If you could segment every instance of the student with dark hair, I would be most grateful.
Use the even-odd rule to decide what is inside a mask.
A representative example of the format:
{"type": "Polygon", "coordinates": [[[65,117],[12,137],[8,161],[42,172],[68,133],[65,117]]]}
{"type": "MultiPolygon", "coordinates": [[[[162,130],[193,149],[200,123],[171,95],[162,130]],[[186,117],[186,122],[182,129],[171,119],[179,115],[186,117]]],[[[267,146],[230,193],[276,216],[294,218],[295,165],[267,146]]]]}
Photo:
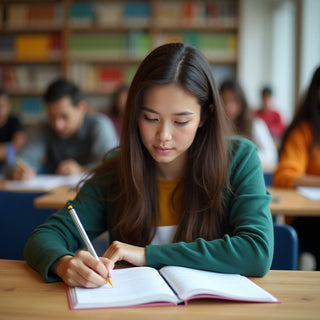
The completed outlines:
{"type": "MultiPolygon", "coordinates": [[[[283,137],[283,141],[280,150],[280,157],[278,165],[273,177],[273,185],[280,187],[285,187],[294,188],[299,186],[320,187],[320,65],[314,73],[311,81],[305,96],[300,102],[295,114],[283,137]]],[[[298,233],[300,251],[313,253],[316,258],[317,270],[320,270],[320,249],[319,245],[320,241],[319,234],[320,222],[320,218],[316,217],[300,217],[295,220],[293,224],[298,233]]]]}
{"type": "Polygon", "coordinates": [[[279,145],[280,142],[285,129],[285,125],[282,119],[281,115],[275,108],[272,99],[272,95],[273,93],[271,87],[264,87],[261,91],[261,105],[259,109],[255,112],[255,116],[261,118],[266,124],[276,144],[279,145]]]}
{"type": "Polygon", "coordinates": [[[0,173],[4,168],[6,163],[10,165],[10,163],[14,161],[15,155],[22,147],[26,139],[26,135],[25,130],[23,126],[18,117],[11,114],[11,103],[9,97],[7,93],[4,89],[0,89],[0,173]]]}
{"type": "Polygon", "coordinates": [[[248,105],[244,92],[239,83],[235,80],[231,79],[223,82],[220,87],[220,92],[226,112],[233,128],[238,135],[248,138],[256,144],[258,148],[258,152],[263,168],[272,168],[277,164],[278,154],[276,146],[266,125],[262,120],[255,117],[248,105]]]}
{"type": "Polygon", "coordinates": [[[118,138],[112,123],[104,114],[91,114],[87,113],[87,106],[78,87],[70,81],[63,79],[58,79],[49,85],[44,95],[44,99],[46,106],[48,117],[48,122],[42,127],[36,133],[26,144],[19,154],[19,156],[26,164],[29,168],[24,168],[16,167],[12,173],[12,178],[18,180],[27,180],[31,178],[44,167],[46,173],[51,173],[67,175],[78,174],[88,170],[99,163],[107,151],[118,145],[118,138]]]}
{"type": "Polygon", "coordinates": [[[71,202],[91,240],[108,229],[111,244],[98,262],[89,252],[80,249],[85,246],[68,212],[68,204],[51,217],[31,234],[25,249],[25,256],[30,265],[38,271],[48,281],[62,280],[70,286],[96,287],[103,285],[117,262],[122,261],[138,266],[148,265],[157,268],[167,265],[177,265],[199,269],[253,276],[263,276],[269,271],[273,254],[273,228],[269,205],[271,198],[265,187],[262,169],[255,145],[246,139],[229,137],[225,115],[210,67],[203,54],[196,48],[179,43],[172,43],[158,47],[145,58],[139,67],[130,87],[119,148],[117,152],[110,153],[108,159],[93,171],[93,175],[82,187],[75,199],[71,202]]]}

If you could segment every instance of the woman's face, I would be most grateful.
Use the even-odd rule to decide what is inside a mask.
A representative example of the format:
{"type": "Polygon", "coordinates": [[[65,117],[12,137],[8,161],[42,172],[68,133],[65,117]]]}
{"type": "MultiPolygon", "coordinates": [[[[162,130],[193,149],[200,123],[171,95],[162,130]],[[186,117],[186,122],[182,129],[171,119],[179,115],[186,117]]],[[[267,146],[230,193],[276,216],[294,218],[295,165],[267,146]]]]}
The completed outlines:
{"type": "Polygon", "coordinates": [[[184,168],[187,157],[187,151],[191,145],[198,129],[201,124],[201,107],[198,102],[196,97],[186,91],[182,87],[175,85],[157,85],[147,90],[145,94],[139,115],[138,124],[141,138],[144,145],[157,164],[158,168],[161,167],[161,171],[164,172],[170,167],[172,172],[174,168],[178,178],[184,168]]]}
{"type": "Polygon", "coordinates": [[[226,89],[221,92],[221,95],[223,102],[224,107],[227,114],[229,118],[233,121],[235,121],[241,112],[241,105],[239,100],[236,94],[233,90],[229,89],[226,89]]]}

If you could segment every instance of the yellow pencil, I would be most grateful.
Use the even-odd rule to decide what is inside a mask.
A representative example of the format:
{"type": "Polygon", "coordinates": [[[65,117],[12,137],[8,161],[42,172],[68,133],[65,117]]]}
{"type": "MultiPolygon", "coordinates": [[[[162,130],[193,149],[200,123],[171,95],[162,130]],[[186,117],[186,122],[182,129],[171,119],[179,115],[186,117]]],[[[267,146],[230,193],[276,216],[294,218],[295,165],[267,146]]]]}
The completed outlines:
{"type": "MultiPolygon", "coordinates": [[[[68,205],[68,210],[80,234],[90,253],[98,260],[99,260],[99,258],[86,233],[85,229],[84,229],[80,220],[75,210],[72,205],[68,205]]],[[[113,287],[113,285],[110,278],[108,276],[106,279],[109,284],[113,287]]]]}
{"type": "Polygon", "coordinates": [[[110,278],[108,276],[107,279],[106,279],[109,284],[113,287],[113,285],[110,278]]]}

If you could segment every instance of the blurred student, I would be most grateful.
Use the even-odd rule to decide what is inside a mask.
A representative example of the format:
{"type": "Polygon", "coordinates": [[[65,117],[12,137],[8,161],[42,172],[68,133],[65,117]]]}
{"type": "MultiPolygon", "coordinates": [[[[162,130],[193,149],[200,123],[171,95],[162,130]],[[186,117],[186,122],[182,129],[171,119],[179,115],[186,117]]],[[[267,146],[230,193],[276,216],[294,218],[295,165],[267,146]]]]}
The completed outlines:
{"type": "MultiPolygon", "coordinates": [[[[313,76],[305,96],[301,101],[298,107],[291,123],[288,127],[284,135],[282,145],[280,151],[280,157],[278,165],[273,177],[273,184],[278,187],[285,187],[292,188],[300,186],[320,187],[320,65],[316,70],[313,76]]],[[[300,217],[294,220],[293,225],[298,232],[300,252],[306,251],[314,254],[316,258],[317,270],[320,270],[320,217],[300,217]]]]}
{"type": "Polygon", "coordinates": [[[118,138],[111,120],[106,116],[102,114],[90,114],[86,112],[87,106],[78,87],[70,81],[63,79],[58,79],[49,85],[44,95],[44,99],[48,116],[48,121],[25,145],[19,154],[19,156],[26,164],[25,168],[17,167],[13,170],[12,178],[16,180],[27,180],[31,178],[43,168],[45,173],[68,175],[79,174],[98,164],[102,159],[106,152],[118,145],[118,138]]]}
{"type": "Polygon", "coordinates": [[[7,164],[13,163],[15,159],[15,155],[21,148],[25,142],[26,138],[26,134],[23,126],[18,117],[10,114],[11,110],[11,103],[9,97],[4,89],[0,89],[0,171],[1,173],[1,168],[4,169],[4,165],[7,164]]]}
{"type": "Polygon", "coordinates": [[[116,91],[112,99],[111,109],[109,113],[107,115],[109,116],[113,123],[117,132],[119,139],[121,135],[122,123],[127,100],[128,92],[129,89],[127,85],[123,84],[116,91]]]}
{"type": "Polygon", "coordinates": [[[29,264],[39,272],[48,282],[63,280],[69,286],[97,287],[103,285],[117,261],[124,261],[137,266],[147,265],[157,268],[167,265],[177,265],[211,271],[257,276],[264,276],[270,268],[273,250],[273,228],[269,205],[271,198],[265,187],[261,165],[254,144],[246,139],[237,137],[228,137],[226,118],[209,63],[198,49],[179,43],[170,43],[157,48],[145,58],[139,67],[130,86],[119,150],[111,153],[104,163],[94,170],[94,175],[84,185],[75,199],[71,202],[88,232],[88,236],[93,239],[105,231],[109,231],[111,244],[98,262],[87,250],[81,250],[83,243],[69,213],[66,205],[32,233],[25,248],[25,256],[29,264]]]}
{"type": "Polygon", "coordinates": [[[280,142],[285,129],[285,125],[282,119],[281,115],[275,108],[273,103],[272,94],[272,89],[269,87],[264,87],[261,92],[261,104],[260,108],[255,112],[255,116],[261,118],[266,124],[276,144],[279,145],[280,142]]]}
{"type": "Polygon", "coordinates": [[[239,84],[234,80],[227,80],[220,85],[220,92],[226,112],[231,122],[236,134],[243,136],[251,140],[257,145],[259,157],[264,168],[273,168],[276,164],[278,159],[277,148],[267,127],[263,120],[255,118],[249,107],[243,91],[239,84]]]}

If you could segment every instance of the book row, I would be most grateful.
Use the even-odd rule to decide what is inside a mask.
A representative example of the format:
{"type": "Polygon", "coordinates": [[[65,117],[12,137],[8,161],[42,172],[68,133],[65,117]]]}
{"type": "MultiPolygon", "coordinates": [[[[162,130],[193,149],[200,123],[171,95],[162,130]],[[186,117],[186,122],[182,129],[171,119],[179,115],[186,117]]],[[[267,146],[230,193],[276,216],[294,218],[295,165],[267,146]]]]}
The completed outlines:
{"type": "Polygon", "coordinates": [[[6,60],[6,59],[29,60],[29,59],[38,60],[57,59],[61,58],[63,49],[61,35],[60,33],[52,33],[48,34],[21,34],[17,35],[9,34],[0,34],[0,59],[6,60]]]}
{"type": "MultiPolygon", "coordinates": [[[[156,10],[153,10],[152,5],[150,1],[120,1],[112,0],[110,1],[75,1],[71,3],[68,15],[71,26],[89,27],[92,26],[114,26],[118,25],[139,26],[147,26],[151,23],[159,26],[168,25],[201,25],[205,26],[218,24],[221,25],[232,26],[236,24],[237,8],[237,2],[233,0],[210,0],[170,1],[169,0],[161,1],[157,4],[156,10]]],[[[8,29],[29,26],[34,27],[61,26],[63,22],[64,9],[61,3],[40,3],[16,3],[8,4],[3,11],[1,21],[8,29]]]]}
{"type": "MultiPolygon", "coordinates": [[[[151,37],[148,33],[137,31],[132,31],[128,33],[77,33],[71,35],[68,44],[68,52],[71,58],[101,59],[108,60],[124,58],[135,58],[142,59],[152,48],[152,41],[151,37]]],[[[58,59],[62,56],[63,47],[60,34],[30,34],[12,35],[6,34],[0,35],[0,59],[35,60],[58,59]]],[[[184,32],[180,33],[164,33],[153,38],[155,47],[164,43],[177,41],[188,43],[197,47],[204,52],[208,59],[235,59],[237,48],[237,36],[232,33],[220,33],[190,32],[184,32]]]]}

